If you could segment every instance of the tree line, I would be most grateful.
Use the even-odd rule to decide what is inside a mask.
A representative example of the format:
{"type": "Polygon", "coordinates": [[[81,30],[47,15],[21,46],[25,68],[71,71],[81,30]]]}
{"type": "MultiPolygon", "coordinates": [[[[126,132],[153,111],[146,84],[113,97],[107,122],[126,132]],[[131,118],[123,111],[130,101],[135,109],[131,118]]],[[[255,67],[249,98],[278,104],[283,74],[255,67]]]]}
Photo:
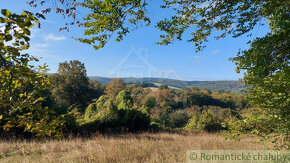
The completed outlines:
{"type": "MultiPolygon", "coordinates": [[[[60,63],[57,73],[49,75],[41,74],[41,72],[30,72],[28,77],[40,76],[41,79],[48,83],[39,83],[42,87],[38,88],[39,86],[29,80],[28,86],[23,86],[15,90],[15,100],[19,100],[23,103],[28,102],[30,98],[35,105],[21,106],[1,105],[7,107],[7,112],[1,111],[2,118],[1,123],[2,136],[7,137],[15,136],[16,137],[60,137],[67,134],[82,134],[89,135],[96,132],[105,132],[109,131],[124,132],[132,132],[148,130],[153,131],[178,128],[193,130],[202,130],[213,131],[226,130],[229,120],[240,118],[239,112],[247,107],[247,103],[243,95],[227,93],[228,92],[214,92],[204,89],[200,90],[196,87],[181,89],[171,89],[165,85],[161,85],[157,88],[138,84],[126,84],[120,79],[113,79],[109,84],[102,84],[95,80],[90,80],[87,76],[84,64],[76,60],[72,61],[60,63]],[[10,109],[15,109],[15,113],[10,114],[10,109]],[[42,117],[46,117],[47,121],[43,122],[42,117]],[[20,92],[26,92],[23,94],[16,94],[20,92]],[[42,128],[38,126],[42,122],[42,128]],[[37,89],[41,89],[36,94],[37,89]],[[46,108],[48,112],[43,112],[46,108]]],[[[15,104],[14,100],[11,104],[15,104]]]]}

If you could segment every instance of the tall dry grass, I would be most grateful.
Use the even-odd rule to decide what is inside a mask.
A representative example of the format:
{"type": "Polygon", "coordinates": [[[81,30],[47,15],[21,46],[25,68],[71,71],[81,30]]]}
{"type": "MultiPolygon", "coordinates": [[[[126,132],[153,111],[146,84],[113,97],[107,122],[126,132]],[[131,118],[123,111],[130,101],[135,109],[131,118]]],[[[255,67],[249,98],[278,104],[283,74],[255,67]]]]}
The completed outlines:
{"type": "Polygon", "coordinates": [[[220,150],[239,149],[243,150],[254,149],[264,149],[261,144],[256,143],[257,139],[249,137],[238,142],[231,140],[225,140],[225,138],[217,134],[209,133],[150,133],[132,134],[98,135],[88,139],[75,138],[59,141],[55,140],[43,142],[34,142],[18,141],[14,142],[0,141],[0,162],[53,162],[51,163],[60,162],[127,162],[185,162],[186,158],[185,155],[187,150],[220,150]]]}

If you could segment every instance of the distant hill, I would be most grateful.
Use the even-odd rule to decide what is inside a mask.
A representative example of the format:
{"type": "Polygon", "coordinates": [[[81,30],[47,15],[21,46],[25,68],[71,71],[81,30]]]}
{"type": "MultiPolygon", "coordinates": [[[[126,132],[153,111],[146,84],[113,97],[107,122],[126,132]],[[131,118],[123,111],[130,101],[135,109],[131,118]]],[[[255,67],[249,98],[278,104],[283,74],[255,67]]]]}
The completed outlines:
{"type": "MultiPolygon", "coordinates": [[[[199,88],[200,89],[207,89],[211,91],[217,91],[222,90],[229,91],[233,93],[241,93],[241,92],[245,87],[238,81],[186,81],[173,79],[161,78],[134,78],[128,77],[130,78],[122,78],[122,80],[126,83],[134,83],[138,84],[145,83],[152,83],[158,87],[161,84],[167,85],[171,87],[172,88],[181,89],[186,87],[190,87],[194,86],[199,88]]],[[[95,76],[90,76],[88,77],[92,80],[96,80],[103,84],[105,84],[109,83],[112,79],[112,78],[103,77],[95,76]]]]}

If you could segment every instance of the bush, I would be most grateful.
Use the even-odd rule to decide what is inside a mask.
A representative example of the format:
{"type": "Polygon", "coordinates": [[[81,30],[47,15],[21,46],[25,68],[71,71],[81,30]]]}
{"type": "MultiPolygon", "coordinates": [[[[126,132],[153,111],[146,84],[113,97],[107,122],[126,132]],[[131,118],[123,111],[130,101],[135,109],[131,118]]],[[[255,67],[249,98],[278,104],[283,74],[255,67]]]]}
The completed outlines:
{"type": "Polygon", "coordinates": [[[97,131],[104,131],[113,130],[118,131],[122,130],[127,131],[139,131],[144,130],[149,128],[150,120],[149,115],[145,113],[144,114],[141,110],[133,109],[127,109],[129,110],[121,109],[120,110],[114,109],[108,109],[110,110],[105,110],[101,111],[94,116],[94,118],[89,121],[85,121],[81,126],[83,132],[88,133],[93,133],[97,131]]]}
{"type": "Polygon", "coordinates": [[[169,115],[169,109],[167,108],[163,108],[161,107],[157,108],[157,107],[150,110],[150,116],[152,121],[157,123],[163,127],[167,127],[170,126],[169,115]]]}
{"type": "Polygon", "coordinates": [[[198,124],[198,128],[202,130],[211,131],[217,131],[222,129],[222,126],[220,121],[216,115],[210,111],[208,110],[204,110],[200,116],[199,119],[198,124]]]}
{"type": "Polygon", "coordinates": [[[187,123],[189,119],[188,114],[187,112],[183,110],[178,110],[180,111],[177,111],[173,113],[170,114],[170,126],[174,128],[177,128],[184,127],[187,123]]]}
{"type": "Polygon", "coordinates": [[[100,124],[104,124],[110,128],[115,126],[116,121],[119,121],[119,118],[117,110],[114,108],[110,108],[112,109],[104,110],[98,113],[95,117],[95,119],[99,120],[100,124]]]}
{"type": "Polygon", "coordinates": [[[152,108],[156,106],[157,106],[157,102],[155,97],[153,96],[149,96],[149,97],[145,99],[144,105],[147,107],[152,108]]]}
{"type": "Polygon", "coordinates": [[[107,131],[116,128],[117,124],[118,124],[119,118],[117,112],[115,108],[110,108],[112,109],[103,110],[97,113],[93,118],[83,122],[80,127],[83,134],[91,134],[96,132],[97,131],[107,131]]]}
{"type": "Polygon", "coordinates": [[[228,108],[224,108],[217,106],[205,106],[204,105],[203,110],[208,110],[210,111],[217,116],[218,119],[224,121],[222,122],[227,122],[232,119],[236,119],[236,118],[240,119],[241,117],[238,111],[228,108]]]}
{"type": "Polygon", "coordinates": [[[159,126],[161,125],[155,122],[151,122],[150,125],[150,129],[153,131],[157,131],[161,129],[163,127],[159,126]]]}
{"type": "Polygon", "coordinates": [[[107,111],[113,108],[113,104],[110,97],[108,96],[101,96],[96,102],[91,104],[86,108],[84,120],[87,121],[92,121],[96,119],[95,116],[97,116],[98,112],[105,111],[107,111]]]}
{"type": "Polygon", "coordinates": [[[186,130],[194,130],[192,131],[197,130],[198,130],[198,116],[196,115],[194,116],[190,119],[188,124],[183,128],[186,130]]]}
{"type": "Polygon", "coordinates": [[[140,110],[134,109],[130,109],[126,110],[122,109],[120,110],[118,110],[118,114],[120,119],[119,118],[120,127],[127,130],[128,131],[139,131],[144,130],[149,128],[150,120],[149,115],[145,113],[144,113],[140,110]]]}
{"type": "MultiPolygon", "coordinates": [[[[285,136],[281,135],[281,133],[275,133],[277,132],[277,128],[279,128],[279,124],[283,119],[277,115],[268,115],[270,114],[264,112],[263,109],[259,108],[250,108],[242,111],[242,114],[243,118],[230,121],[229,120],[228,126],[229,130],[228,128],[227,137],[239,140],[243,134],[247,133],[248,134],[252,134],[257,135],[261,137],[261,140],[272,142],[274,146],[274,149],[280,150],[285,149],[289,149],[290,147],[290,139],[289,134],[285,136]]],[[[287,126],[289,130],[290,126],[287,126]]]]}
{"type": "Polygon", "coordinates": [[[132,108],[133,104],[133,100],[131,96],[130,97],[130,92],[129,92],[125,90],[124,90],[120,92],[119,93],[117,96],[115,101],[114,102],[115,106],[119,109],[128,109],[132,108]]]}
{"type": "Polygon", "coordinates": [[[159,87],[160,90],[165,89],[169,89],[169,87],[167,85],[161,84],[159,87]]]}
{"type": "Polygon", "coordinates": [[[97,104],[95,103],[91,103],[93,104],[90,104],[87,108],[85,112],[85,116],[84,119],[85,121],[89,121],[98,113],[97,104]]]}
{"type": "Polygon", "coordinates": [[[63,127],[64,126],[63,130],[64,134],[74,134],[78,132],[79,131],[78,129],[78,125],[76,121],[76,116],[75,118],[74,114],[70,113],[66,114],[64,116],[64,123],[63,127]]]}
{"type": "Polygon", "coordinates": [[[185,126],[185,129],[192,130],[197,130],[214,131],[218,131],[223,129],[221,122],[221,121],[212,111],[208,110],[203,110],[201,114],[199,115],[194,116],[190,119],[189,123],[185,126]]]}
{"type": "Polygon", "coordinates": [[[110,97],[106,95],[104,95],[100,97],[96,102],[96,107],[98,110],[99,111],[110,108],[112,108],[112,101],[110,97]]]}
{"type": "Polygon", "coordinates": [[[149,108],[145,107],[139,108],[141,109],[136,109],[132,108],[133,104],[133,100],[128,91],[124,90],[119,93],[114,102],[112,102],[110,97],[106,96],[101,96],[95,104],[91,104],[86,110],[85,118],[83,124],[82,122],[81,129],[86,133],[92,133],[98,131],[104,131],[112,129],[118,131],[122,130],[129,131],[138,131],[150,128],[149,127],[150,121],[148,110],[149,108]]]}

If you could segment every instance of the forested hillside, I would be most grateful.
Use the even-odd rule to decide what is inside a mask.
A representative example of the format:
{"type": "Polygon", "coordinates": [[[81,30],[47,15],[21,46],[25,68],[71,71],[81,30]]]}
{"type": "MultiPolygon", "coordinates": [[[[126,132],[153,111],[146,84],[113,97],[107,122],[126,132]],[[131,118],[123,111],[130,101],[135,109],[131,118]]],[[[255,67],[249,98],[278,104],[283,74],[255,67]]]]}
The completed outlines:
{"type": "MultiPolygon", "coordinates": [[[[133,83],[137,84],[144,83],[152,83],[157,87],[161,84],[173,87],[180,88],[192,87],[193,86],[197,87],[200,89],[207,89],[211,91],[228,91],[234,93],[242,93],[242,89],[243,91],[245,87],[240,81],[188,81],[172,79],[162,78],[122,78],[123,82],[128,84],[129,83],[133,83]]],[[[112,79],[112,78],[103,77],[95,76],[89,76],[90,79],[95,80],[103,84],[105,84],[109,83],[112,79]]]]}

